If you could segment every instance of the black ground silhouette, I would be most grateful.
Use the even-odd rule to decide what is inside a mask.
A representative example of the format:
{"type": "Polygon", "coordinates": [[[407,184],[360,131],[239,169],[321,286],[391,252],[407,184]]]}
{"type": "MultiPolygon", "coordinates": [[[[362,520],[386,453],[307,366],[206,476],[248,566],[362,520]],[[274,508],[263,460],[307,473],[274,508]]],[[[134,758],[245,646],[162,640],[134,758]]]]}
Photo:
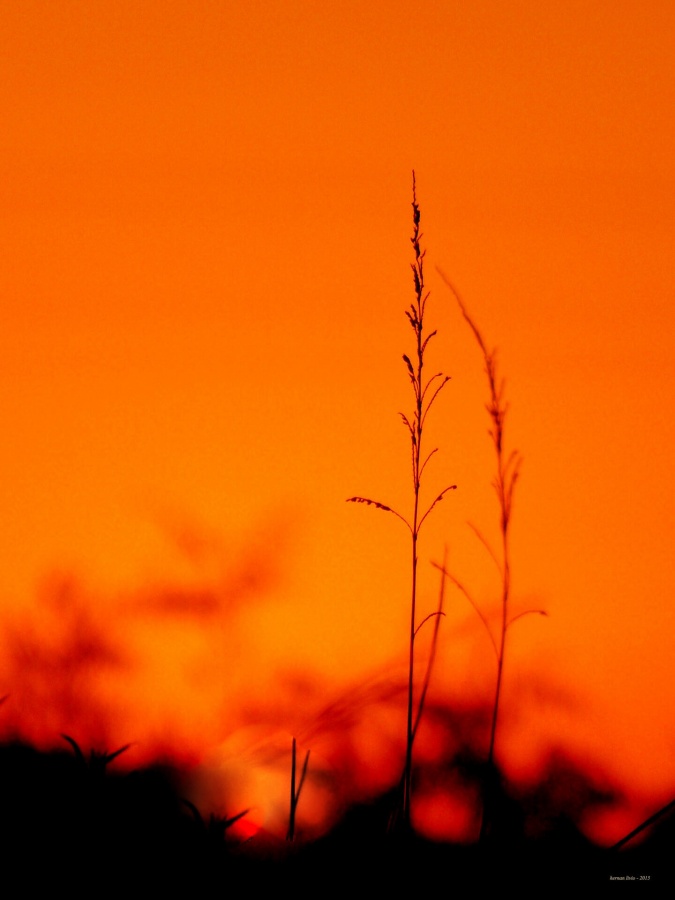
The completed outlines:
{"type": "Polygon", "coordinates": [[[672,810],[661,816],[642,839],[613,850],[593,846],[573,823],[574,804],[604,801],[584,778],[557,761],[537,789],[522,797],[501,790],[501,817],[482,845],[457,845],[432,842],[386,830],[391,796],[384,796],[372,803],[350,808],[336,827],[322,839],[270,847],[253,839],[242,841],[230,836],[230,822],[198,813],[183,793],[181,773],[167,764],[127,771],[116,769],[116,759],[69,749],[43,753],[24,743],[12,742],[0,746],[0,841],[4,876],[24,892],[62,889],[72,896],[119,890],[135,895],[142,889],[201,896],[267,887],[320,895],[340,884],[343,890],[373,890],[376,895],[408,885],[419,897],[443,884],[454,896],[470,896],[479,889],[509,887],[544,896],[556,889],[601,892],[620,880],[641,880],[665,890],[672,886],[671,860],[675,843],[675,817],[672,810]]]}

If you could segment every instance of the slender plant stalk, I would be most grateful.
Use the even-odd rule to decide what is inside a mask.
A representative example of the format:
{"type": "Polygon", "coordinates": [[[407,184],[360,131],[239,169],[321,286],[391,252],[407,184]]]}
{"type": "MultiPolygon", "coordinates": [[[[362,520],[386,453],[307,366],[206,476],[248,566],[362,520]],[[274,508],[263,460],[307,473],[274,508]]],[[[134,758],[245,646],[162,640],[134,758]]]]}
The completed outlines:
{"type": "MultiPolygon", "coordinates": [[[[485,837],[490,825],[490,812],[486,807],[491,796],[494,779],[494,759],[502,690],[507,632],[509,625],[509,605],[511,590],[511,566],[509,542],[513,495],[519,475],[522,458],[516,450],[507,455],[504,440],[505,420],[509,405],[505,400],[505,380],[498,377],[495,349],[489,350],[480,331],[468,312],[458,292],[449,280],[440,273],[453,294],[482,352],[489,389],[489,400],[486,407],[491,423],[489,434],[496,453],[496,474],[493,484],[498,499],[501,548],[499,554],[494,553],[481,535],[479,536],[499,566],[501,577],[501,624],[497,643],[493,640],[497,650],[497,672],[491,720],[487,765],[488,789],[484,805],[481,829],[481,838],[485,837]]],[[[527,612],[543,612],[538,609],[527,612]]]]}
{"type": "Polygon", "coordinates": [[[413,743],[421,720],[430,683],[437,650],[441,617],[446,615],[443,609],[445,597],[445,584],[447,576],[447,546],[444,553],[439,591],[438,609],[424,618],[417,627],[416,634],[427,621],[434,617],[434,626],[430,651],[420,694],[412,735],[413,743]]]}
{"type": "Polygon", "coordinates": [[[297,748],[296,737],[292,738],[291,769],[290,800],[289,825],[287,836],[287,840],[292,842],[295,838],[296,824],[296,812],[302,788],[306,777],[310,755],[310,751],[308,750],[305,757],[299,782],[296,789],[297,753],[297,748]]]}
{"type": "Polygon", "coordinates": [[[419,628],[417,621],[418,579],[418,546],[421,527],[433,509],[449,490],[455,489],[456,485],[447,486],[426,509],[422,504],[421,491],[422,474],[437,447],[425,454],[423,447],[424,426],[430,409],[450,377],[439,372],[427,378],[424,371],[425,353],[430,340],[436,335],[436,331],[426,332],[424,318],[429,294],[425,287],[424,272],[425,251],[421,247],[420,210],[417,202],[415,173],[413,172],[412,188],[413,232],[411,239],[415,260],[411,264],[414,288],[414,300],[405,313],[415,337],[413,358],[405,353],[403,358],[412,387],[414,398],[412,415],[400,414],[410,438],[413,497],[412,515],[409,519],[385,504],[363,497],[351,497],[348,502],[364,503],[392,513],[404,522],[411,534],[411,591],[408,654],[406,737],[405,765],[403,779],[402,814],[404,829],[410,830],[413,756],[413,746],[418,723],[415,718],[414,644],[419,628]]]}
{"type": "Polygon", "coordinates": [[[470,526],[497,566],[501,582],[501,621],[497,641],[486,618],[465,586],[443,566],[434,563],[467,599],[479,617],[490,639],[497,665],[494,700],[492,710],[486,772],[486,783],[480,837],[484,840],[490,828],[492,812],[491,807],[496,788],[495,751],[503,682],[507,632],[515,622],[531,614],[547,616],[547,611],[540,609],[528,609],[510,617],[509,612],[511,589],[510,529],[514,489],[518,479],[522,458],[516,450],[506,455],[504,439],[505,421],[508,408],[505,398],[505,382],[497,376],[496,350],[489,350],[480,331],[468,312],[456,288],[443,273],[439,272],[454,296],[482,352],[489,389],[489,402],[485,405],[491,421],[489,434],[496,452],[496,474],[493,484],[498,500],[501,552],[496,552],[475,525],[470,526]]]}
{"type": "Polygon", "coordinates": [[[609,848],[612,851],[620,849],[631,841],[646,829],[657,822],[661,818],[675,809],[675,800],[673,800],[649,817],[624,837],[609,848]]]}

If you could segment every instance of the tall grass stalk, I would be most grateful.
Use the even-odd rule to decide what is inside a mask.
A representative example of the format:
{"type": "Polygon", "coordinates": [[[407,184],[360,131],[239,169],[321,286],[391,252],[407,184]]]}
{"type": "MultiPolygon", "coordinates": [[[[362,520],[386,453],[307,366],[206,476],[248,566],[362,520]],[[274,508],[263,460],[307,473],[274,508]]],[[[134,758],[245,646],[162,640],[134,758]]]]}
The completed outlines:
{"type": "Polygon", "coordinates": [[[425,330],[425,314],[429,295],[425,285],[424,267],[425,253],[421,243],[422,235],[420,228],[421,215],[417,199],[415,174],[413,170],[412,183],[413,233],[411,239],[414,257],[411,267],[413,276],[414,300],[405,313],[414,334],[414,353],[402,355],[413,392],[413,406],[411,414],[399,413],[410,437],[413,500],[411,517],[407,518],[388,505],[363,497],[351,497],[348,502],[364,503],[394,514],[408,527],[411,538],[411,583],[410,622],[408,640],[408,670],[405,762],[403,780],[402,815],[404,828],[409,831],[411,819],[411,805],[413,746],[416,732],[414,659],[415,641],[419,628],[417,621],[418,583],[418,547],[421,528],[432,510],[448,491],[455,489],[457,485],[451,485],[442,490],[428,506],[424,506],[421,495],[422,476],[429,461],[438,448],[426,452],[424,441],[424,428],[430,409],[450,377],[439,372],[427,377],[425,373],[425,354],[429,343],[437,332],[425,330]]]}
{"type": "Polygon", "coordinates": [[[505,380],[498,375],[496,348],[490,349],[453,284],[441,271],[442,278],[451,291],[481,350],[489,389],[489,399],[486,406],[490,421],[489,435],[494,447],[496,458],[496,473],[493,484],[497,497],[499,512],[500,553],[496,553],[480,532],[474,527],[476,533],[497,565],[501,575],[501,620],[498,638],[496,642],[484,616],[466,589],[450,573],[446,573],[460,590],[465,594],[485,625],[494,647],[497,661],[497,670],[494,699],[492,709],[486,773],[487,779],[480,836],[484,839],[490,829],[492,812],[491,807],[496,789],[495,748],[501,705],[507,632],[510,626],[517,620],[531,613],[546,615],[544,610],[528,610],[510,618],[511,580],[510,532],[514,491],[520,474],[522,457],[517,450],[507,451],[505,445],[505,423],[508,407],[505,397],[505,380]]]}

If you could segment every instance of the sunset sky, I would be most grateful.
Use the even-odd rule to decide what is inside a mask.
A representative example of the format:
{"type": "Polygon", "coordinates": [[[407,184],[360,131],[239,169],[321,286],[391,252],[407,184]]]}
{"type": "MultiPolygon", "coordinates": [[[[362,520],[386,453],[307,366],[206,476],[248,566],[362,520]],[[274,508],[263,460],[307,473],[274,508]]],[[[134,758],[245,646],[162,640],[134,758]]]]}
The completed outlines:
{"type": "MultiPolygon", "coordinates": [[[[227,733],[238,748],[271,735],[313,734],[312,716],[344,692],[396,678],[407,651],[409,552],[406,530],[393,516],[344,502],[354,494],[372,497],[407,513],[411,502],[408,446],[398,413],[410,408],[411,392],[401,354],[410,352],[411,172],[416,171],[428,276],[431,367],[452,376],[429,419],[429,445],[440,448],[425,475],[428,493],[458,483],[430,519],[421,546],[422,611],[434,609],[444,546],[453,571],[496,623],[499,583],[492,561],[467,522],[495,543],[498,536],[482,357],[437,267],[454,283],[498,357],[510,404],[506,441],[524,454],[513,522],[513,610],[546,609],[513,627],[507,665],[502,759],[514,776],[526,776],[551,743],[602,766],[643,804],[644,817],[675,794],[674,418],[674,296],[675,6],[666,0],[383,2],[100,0],[90,3],[24,0],[2,4],[0,187],[1,299],[0,594],[5,627],[44,646],[66,641],[69,620],[52,596],[66,578],[83,606],[129,661],[101,680],[100,692],[121,709],[118,744],[143,738],[151,710],[156,731],[210,754],[227,733]],[[217,608],[167,609],[185,596],[217,596],[217,608]],[[276,720],[266,714],[275,690],[276,720]]],[[[495,669],[488,638],[465,598],[450,590],[435,681],[439,696],[489,702],[495,669]]],[[[30,679],[5,653],[0,693],[18,696],[30,679]]],[[[16,720],[42,715],[26,701],[16,720]]]]}

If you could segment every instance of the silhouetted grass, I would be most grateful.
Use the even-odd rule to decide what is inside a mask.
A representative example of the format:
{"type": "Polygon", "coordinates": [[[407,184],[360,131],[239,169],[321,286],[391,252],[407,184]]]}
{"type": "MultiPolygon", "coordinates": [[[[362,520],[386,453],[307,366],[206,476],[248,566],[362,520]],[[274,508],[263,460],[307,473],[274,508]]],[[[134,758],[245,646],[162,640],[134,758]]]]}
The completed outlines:
{"type": "Polygon", "coordinates": [[[296,761],[297,747],[296,737],[292,738],[292,749],[290,791],[289,826],[287,834],[287,840],[292,841],[295,839],[296,827],[296,812],[301,792],[306,778],[310,755],[310,751],[308,750],[305,757],[299,781],[296,788],[296,773],[297,765],[296,761]]]}
{"type": "Polygon", "coordinates": [[[493,486],[497,497],[499,514],[500,552],[496,553],[478,529],[473,529],[498,567],[501,580],[501,622],[498,638],[496,642],[484,616],[466,588],[443,567],[443,572],[447,574],[472,604],[487,630],[496,653],[497,669],[494,700],[492,711],[485,781],[484,804],[481,828],[481,838],[485,838],[491,827],[492,807],[498,787],[494,759],[504,671],[507,631],[516,620],[532,613],[547,615],[543,610],[528,610],[510,618],[511,578],[510,531],[514,492],[520,473],[522,457],[518,450],[507,451],[505,441],[505,424],[508,407],[505,394],[505,380],[498,374],[496,349],[490,349],[486,343],[481,332],[452,282],[441,272],[441,276],[451,291],[481,351],[488,383],[489,397],[486,407],[490,420],[489,435],[495,449],[496,471],[493,486]]]}
{"type": "Polygon", "coordinates": [[[425,327],[425,317],[429,295],[426,289],[424,271],[425,251],[422,247],[421,216],[417,200],[415,173],[413,172],[412,186],[413,232],[411,240],[414,256],[411,266],[413,276],[414,300],[405,313],[414,335],[414,353],[402,355],[413,392],[413,406],[411,414],[399,413],[410,437],[412,478],[412,515],[408,518],[386,504],[362,496],[350,497],[348,502],[364,503],[397,516],[408,527],[411,537],[411,586],[410,619],[408,642],[408,674],[405,761],[403,778],[402,821],[406,830],[410,829],[413,750],[416,728],[414,662],[415,640],[421,626],[417,621],[418,567],[418,544],[422,526],[434,508],[455,485],[444,488],[426,508],[422,504],[421,487],[424,470],[437,448],[427,452],[424,448],[424,426],[434,402],[450,378],[439,372],[427,377],[425,370],[425,354],[429,343],[436,334],[435,330],[428,332],[425,327]]]}

